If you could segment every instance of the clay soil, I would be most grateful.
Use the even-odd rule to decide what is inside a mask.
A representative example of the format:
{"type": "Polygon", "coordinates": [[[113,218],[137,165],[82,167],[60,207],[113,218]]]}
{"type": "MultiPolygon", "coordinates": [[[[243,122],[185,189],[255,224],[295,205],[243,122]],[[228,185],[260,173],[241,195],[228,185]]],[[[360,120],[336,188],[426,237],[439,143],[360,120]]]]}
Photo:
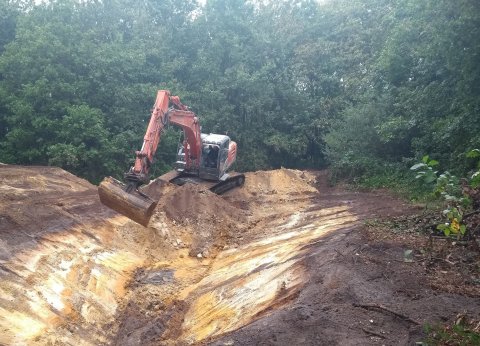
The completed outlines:
{"type": "Polygon", "coordinates": [[[460,312],[473,319],[480,320],[480,279],[478,275],[478,253],[463,245],[453,245],[444,239],[434,240],[411,229],[408,222],[393,227],[391,222],[404,218],[414,219],[422,210],[384,192],[357,192],[328,186],[326,172],[305,172],[285,169],[248,173],[243,187],[218,196],[198,185],[175,186],[155,181],[144,190],[160,200],[148,227],[138,225],[100,205],[95,186],[57,168],[0,165],[0,345],[303,345],[410,345],[425,338],[423,326],[452,323],[460,312]]]}

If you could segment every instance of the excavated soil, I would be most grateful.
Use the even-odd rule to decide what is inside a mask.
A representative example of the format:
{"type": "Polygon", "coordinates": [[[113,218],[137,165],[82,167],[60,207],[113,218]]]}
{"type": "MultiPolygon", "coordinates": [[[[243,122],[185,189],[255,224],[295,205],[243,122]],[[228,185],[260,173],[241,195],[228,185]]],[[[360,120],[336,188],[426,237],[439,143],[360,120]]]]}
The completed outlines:
{"type": "Polygon", "coordinates": [[[475,290],[469,296],[450,290],[444,290],[432,281],[421,261],[406,261],[403,254],[416,243],[403,235],[383,237],[364,229],[365,219],[386,218],[414,213],[417,209],[383,193],[362,193],[329,188],[325,172],[304,172],[284,169],[273,171],[247,173],[245,186],[219,197],[198,185],[175,186],[156,181],[146,187],[146,191],[160,200],[148,227],[138,225],[102,206],[97,196],[96,187],[58,168],[1,165],[0,171],[0,344],[11,345],[300,345],[407,345],[423,339],[423,325],[451,321],[460,311],[479,319],[480,303],[475,290]]]}

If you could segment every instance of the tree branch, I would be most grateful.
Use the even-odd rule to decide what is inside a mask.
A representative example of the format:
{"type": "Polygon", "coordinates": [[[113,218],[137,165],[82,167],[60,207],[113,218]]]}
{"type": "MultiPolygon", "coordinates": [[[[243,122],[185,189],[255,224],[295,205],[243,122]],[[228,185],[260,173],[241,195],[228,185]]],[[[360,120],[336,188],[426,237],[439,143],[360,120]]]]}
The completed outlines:
{"type": "Polygon", "coordinates": [[[367,310],[382,310],[387,312],[401,319],[417,325],[421,325],[418,321],[414,320],[409,317],[391,310],[382,305],[372,304],[358,304],[354,303],[353,306],[355,307],[359,307],[363,308],[367,310]]]}

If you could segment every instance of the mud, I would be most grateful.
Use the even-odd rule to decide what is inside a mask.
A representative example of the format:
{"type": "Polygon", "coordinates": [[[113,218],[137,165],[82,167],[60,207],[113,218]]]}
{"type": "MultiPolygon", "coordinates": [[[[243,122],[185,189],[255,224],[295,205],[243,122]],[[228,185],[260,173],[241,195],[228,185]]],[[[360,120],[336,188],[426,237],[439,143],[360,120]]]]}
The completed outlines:
{"type": "Polygon", "coordinates": [[[102,206],[96,194],[96,187],[57,168],[7,166],[0,167],[0,345],[61,345],[186,345],[191,344],[232,345],[405,345],[421,340],[424,324],[451,320],[462,310],[477,318],[480,307],[477,295],[468,297],[433,288],[422,265],[417,262],[404,262],[404,251],[411,245],[400,238],[376,240],[361,227],[366,219],[415,213],[415,208],[382,193],[360,193],[329,188],[324,172],[305,172],[283,169],[274,171],[247,173],[245,187],[231,191],[220,197],[198,186],[188,185],[179,187],[155,181],[145,189],[160,200],[148,227],[142,227],[102,206]]]}

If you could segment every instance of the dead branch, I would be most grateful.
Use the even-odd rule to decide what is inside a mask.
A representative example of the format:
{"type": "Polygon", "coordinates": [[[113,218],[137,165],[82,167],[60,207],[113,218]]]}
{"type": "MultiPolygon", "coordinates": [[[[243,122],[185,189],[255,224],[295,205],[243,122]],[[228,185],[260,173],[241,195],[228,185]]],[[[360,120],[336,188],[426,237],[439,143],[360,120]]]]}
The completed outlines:
{"type": "Polygon", "coordinates": [[[385,339],[385,336],[372,331],[368,330],[365,328],[361,328],[362,331],[368,335],[378,337],[384,339],[385,339]]]}
{"type": "Polygon", "coordinates": [[[358,304],[354,303],[353,306],[355,307],[359,307],[368,310],[382,310],[391,314],[401,319],[417,325],[421,324],[417,321],[409,317],[389,309],[382,305],[372,304],[358,304]]]}
{"type": "Polygon", "coordinates": [[[475,210],[471,212],[467,213],[463,215],[463,219],[465,219],[473,215],[478,214],[480,213],[480,209],[476,209],[478,210],[475,210]]]}

